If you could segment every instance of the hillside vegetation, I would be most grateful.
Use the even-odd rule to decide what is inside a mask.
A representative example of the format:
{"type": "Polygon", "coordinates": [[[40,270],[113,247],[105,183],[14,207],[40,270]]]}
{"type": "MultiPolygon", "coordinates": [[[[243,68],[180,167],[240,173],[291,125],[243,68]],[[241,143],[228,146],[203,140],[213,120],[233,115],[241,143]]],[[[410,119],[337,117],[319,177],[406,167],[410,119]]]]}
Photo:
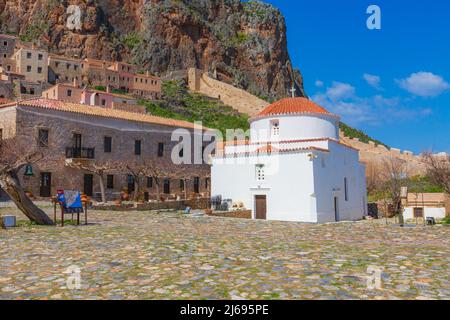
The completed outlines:
{"type": "MultiPolygon", "coordinates": [[[[153,101],[141,100],[140,103],[146,106],[148,111],[154,115],[193,122],[196,121],[202,121],[203,126],[220,130],[225,135],[227,129],[242,129],[245,131],[249,129],[248,116],[240,113],[216,99],[211,98],[197,93],[190,92],[186,87],[183,81],[177,81],[173,80],[163,82],[162,87],[162,100],[158,101],[153,101]]],[[[363,142],[367,143],[371,141],[378,145],[383,145],[389,148],[387,145],[378,140],[371,138],[363,132],[353,128],[341,122],[339,127],[347,137],[356,138],[363,142]]]]}
{"type": "Polygon", "coordinates": [[[249,129],[248,116],[240,113],[228,106],[226,106],[218,100],[207,97],[200,94],[189,92],[182,81],[165,81],[162,85],[162,99],[159,101],[153,101],[141,100],[140,103],[146,106],[148,111],[154,115],[193,122],[196,121],[201,121],[203,126],[220,130],[225,135],[227,129],[242,129],[245,131],[249,129]]]}

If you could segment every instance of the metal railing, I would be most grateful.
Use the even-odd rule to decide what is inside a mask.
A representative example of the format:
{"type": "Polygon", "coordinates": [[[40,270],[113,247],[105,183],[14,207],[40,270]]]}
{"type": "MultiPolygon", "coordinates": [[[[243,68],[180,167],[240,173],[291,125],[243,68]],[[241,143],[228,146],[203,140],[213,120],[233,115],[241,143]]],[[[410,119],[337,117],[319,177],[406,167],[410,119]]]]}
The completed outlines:
{"type": "Polygon", "coordinates": [[[95,148],[79,148],[70,147],[66,148],[66,158],[69,159],[94,159],[95,157],[95,148]]]}

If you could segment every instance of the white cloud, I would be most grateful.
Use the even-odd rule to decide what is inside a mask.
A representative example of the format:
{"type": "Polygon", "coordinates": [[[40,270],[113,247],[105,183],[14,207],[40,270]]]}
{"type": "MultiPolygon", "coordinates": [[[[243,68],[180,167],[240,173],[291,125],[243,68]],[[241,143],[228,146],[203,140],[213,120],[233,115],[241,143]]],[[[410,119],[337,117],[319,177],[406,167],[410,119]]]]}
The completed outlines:
{"type": "Polygon", "coordinates": [[[334,101],[346,99],[353,97],[355,93],[355,88],[349,84],[340,82],[333,81],[332,86],[328,88],[327,89],[326,93],[329,99],[334,100],[334,101]]]}
{"type": "Polygon", "coordinates": [[[372,87],[379,90],[381,89],[380,84],[381,79],[380,78],[379,76],[373,75],[366,73],[363,76],[364,80],[372,87]]]}
{"type": "Polygon", "coordinates": [[[432,114],[432,109],[428,108],[412,108],[407,105],[411,102],[407,99],[402,99],[398,97],[386,97],[380,94],[367,97],[361,97],[356,94],[356,89],[352,85],[340,82],[334,81],[331,86],[323,89],[312,96],[312,100],[329,110],[331,112],[340,116],[343,121],[351,125],[357,125],[361,123],[372,125],[379,125],[385,123],[390,123],[400,121],[411,121],[432,114]]]}
{"type": "Polygon", "coordinates": [[[423,97],[433,97],[438,95],[449,89],[450,89],[450,84],[445,81],[442,77],[429,72],[419,72],[411,74],[407,79],[396,80],[400,87],[415,95],[423,97]]]}
{"type": "Polygon", "coordinates": [[[315,86],[318,87],[323,87],[324,83],[320,80],[316,80],[315,82],[315,86]]]}

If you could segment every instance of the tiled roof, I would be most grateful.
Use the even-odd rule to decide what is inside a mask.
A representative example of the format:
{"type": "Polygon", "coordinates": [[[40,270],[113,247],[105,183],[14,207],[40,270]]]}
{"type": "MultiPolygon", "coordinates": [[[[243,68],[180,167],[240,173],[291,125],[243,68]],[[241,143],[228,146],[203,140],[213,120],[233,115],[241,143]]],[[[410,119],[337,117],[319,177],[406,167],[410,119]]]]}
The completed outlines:
{"type": "Polygon", "coordinates": [[[322,107],[318,105],[312,101],[306,98],[300,97],[296,98],[285,98],[278,101],[268,106],[258,113],[254,118],[263,117],[273,115],[295,114],[304,113],[313,113],[320,114],[333,115],[322,107]]]}
{"type": "Polygon", "coordinates": [[[265,148],[263,147],[257,150],[253,151],[236,152],[232,152],[225,154],[220,150],[214,157],[220,158],[224,158],[224,157],[228,158],[232,157],[249,156],[265,154],[269,155],[273,153],[275,154],[288,153],[295,153],[299,152],[310,151],[329,152],[328,149],[312,146],[308,147],[304,147],[285,149],[278,149],[274,147],[269,147],[265,148]]]}
{"type": "MultiPolygon", "coordinates": [[[[141,114],[119,110],[102,108],[102,107],[65,102],[57,100],[40,98],[36,99],[23,100],[18,102],[6,104],[0,107],[16,106],[27,107],[49,109],[80,114],[88,115],[90,116],[126,120],[140,122],[163,125],[175,127],[180,127],[192,129],[194,128],[194,124],[189,122],[161,117],[145,114],[141,114]]],[[[204,131],[209,128],[203,127],[204,131]]]]}
{"type": "Polygon", "coordinates": [[[6,98],[0,98],[0,105],[7,104],[8,104],[14,101],[6,98]]]}

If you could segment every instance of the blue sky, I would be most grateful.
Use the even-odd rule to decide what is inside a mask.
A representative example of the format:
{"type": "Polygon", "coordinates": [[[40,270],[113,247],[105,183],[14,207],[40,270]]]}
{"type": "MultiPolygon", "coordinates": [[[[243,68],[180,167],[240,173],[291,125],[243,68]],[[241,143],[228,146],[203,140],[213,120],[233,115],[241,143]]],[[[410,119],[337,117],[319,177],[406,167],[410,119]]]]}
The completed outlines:
{"type": "Polygon", "coordinates": [[[343,121],[392,146],[418,153],[428,150],[450,152],[450,0],[421,1],[393,0],[347,0],[343,1],[321,0],[265,0],[281,10],[286,19],[288,31],[288,46],[293,65],[299,68],[303,74],[306,92],[313,99],[331,111],[340,114],[343,121]],[[367,15],[366,10],[372,3],[381,7],[381,30],[369,30],[366,26],[367,15]]]}

